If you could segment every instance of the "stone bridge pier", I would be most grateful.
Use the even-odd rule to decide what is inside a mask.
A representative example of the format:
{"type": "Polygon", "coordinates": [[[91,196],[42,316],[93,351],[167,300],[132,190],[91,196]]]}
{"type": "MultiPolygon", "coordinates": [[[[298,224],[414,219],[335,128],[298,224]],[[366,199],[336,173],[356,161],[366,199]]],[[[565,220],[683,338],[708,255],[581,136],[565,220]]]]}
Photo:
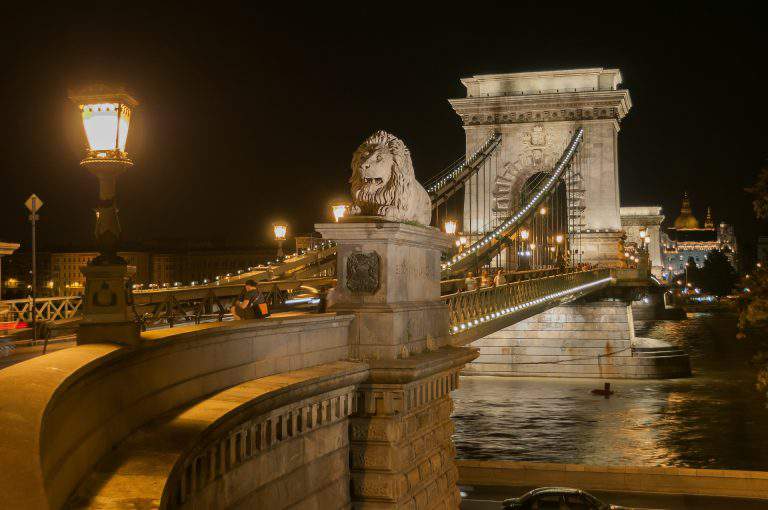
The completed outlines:
{"type": "Polygon", "coordinates": [[[370,364],[370,376],[358,388],[358,408],[350,419],[350,455],[351,497],[355,508],[387,509],[458,508],[460,499],[456,485],[458,474],[454,463],[455,451],[452,441],[453,426],[450,417],[453,407],[450,392],[458,387],[460,369],[477,356],[476,349],[451,347],[449,342],[447,306],[440,302],[440,252],[449,248],[451,240],[437,229],[354,216],[343,223],[315,225],[323,237],[336,241],[338,248],[338,283],[330,302],[329,311],[355,313],[350,332],[351,355],[370,364]]]}

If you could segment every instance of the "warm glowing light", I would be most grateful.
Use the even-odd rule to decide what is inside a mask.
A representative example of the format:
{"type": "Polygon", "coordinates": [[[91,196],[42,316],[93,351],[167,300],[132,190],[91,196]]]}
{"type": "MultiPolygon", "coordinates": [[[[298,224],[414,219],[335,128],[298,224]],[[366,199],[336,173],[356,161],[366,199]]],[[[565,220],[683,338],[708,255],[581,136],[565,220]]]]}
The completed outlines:
{"type": "Polygon", "coordinates": [[[335,219],[336,223],[337,222],[341,219],[340,218],[344,217],[347,211],[348,206],[343,204],[339,204],[337,205],[333,205],[332,208],[333,215],[335,219]]]}
{"type": "Polygon", "coordinates": [[[278,224],[273,225],[273,229],[276,240],[285,240],[287,231],[287,227],[286,225],[278,224]]]}
{"type": "Polygon", "coordinates": [[[457,228],[457,222],[453,220],[449,220],[444,223],[444,228],[446,233],[452,235],[456,234],[457,228]]]}
{"type": "Polygon", "coordinates": [[[117,102],[109,103],[89,103],[80,105],[83,122],[90,150],[95,152],[119,150],[124,153],[130,124],[131,110],[128,105],[117,102]]]}
{"type": "Polygon", "coordinates": [[[641,239],[645,239],[647,234],[645,230],[640,230],[639,235],[639,236],[641,239]]]}
{"type": "Polygon", "coordinates": [[[564,239],[564,236],[561,234],[556,235],[556,239],[555,237],[557,243],[562,243],[564,239]]]}
{"type": "Polygon", "coordinates": [[[459,238],[459,240],[460,244],[464,246],[468,244],[468,239],[466,236],[462,235],[459,238]]]}
{"type": "Polygon", "coordinates": [[[530,245],[530,249],[533,250],[537,249],[536,248],[536,244],[535,243],[531,243],[530,245]]]}
{"type": "Polygon", "coordinates": [[[539,212],[540,212],[541,215],[545,215],[547,211],[546,207],[541,207],[539,212]]]}
{"type": "Polygon", "coordinates": [[[520,231],[520,235],[521,239],[526,240],[528,239],[529,235],[529,231],[525,229],[524,229],[520,231]]]}
{"type": "Polygon", "coordinates": [[[88,158],[115,158],[128,159],[125,153],[127,140],[132,118],[132,110],[139,104],[136,100],[120,88],[111,87],[98,84],[83,89],[71,95],[71,99],[79,108],[88,145],[89,153],[88,158]]]}

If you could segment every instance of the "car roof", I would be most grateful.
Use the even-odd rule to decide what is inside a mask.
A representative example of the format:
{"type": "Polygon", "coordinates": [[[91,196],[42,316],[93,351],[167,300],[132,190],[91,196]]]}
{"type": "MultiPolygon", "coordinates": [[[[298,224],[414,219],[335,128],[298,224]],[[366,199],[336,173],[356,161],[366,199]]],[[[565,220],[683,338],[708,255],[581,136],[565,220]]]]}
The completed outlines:
{"type": "Polygon", "coordinates": [[[554,492],[559,493],[580,493],[584,492],[579,489],[564,487],[543,487],[532,490],[528,493],[532,495],[536,493],[536,495],[544,493],[554,492]]]}

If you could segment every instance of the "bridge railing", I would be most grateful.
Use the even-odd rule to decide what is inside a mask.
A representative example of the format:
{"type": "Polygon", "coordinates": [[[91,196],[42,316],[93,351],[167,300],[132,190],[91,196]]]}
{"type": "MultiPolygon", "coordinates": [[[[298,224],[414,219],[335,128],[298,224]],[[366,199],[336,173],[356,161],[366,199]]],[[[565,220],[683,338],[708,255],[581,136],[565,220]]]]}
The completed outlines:
{"type": "Polygon", "coordinates": [[[549,303],[553,306],[577,294],[589,291],[591,287],[608,284],[612,279],[610,269],[602,268],[583,271],[567,269],[559,274],[469,291],[462,291],[442,296],[443,301],[448,305],[450,314],[450,331],[454,334],[463,332],[497,319],[549,303]]]}
{"type": "Polygon", "coordinates": [[[36,298],[33,310],[33,303],[31,298],[0,301],[0,309],[4,309],[8,322],[31,322],[35,314],[38,321],[47,321],[68,319],[76,315],[81,307],[82,301],[81,296],[57,296],[59,297],[36,298]]]}

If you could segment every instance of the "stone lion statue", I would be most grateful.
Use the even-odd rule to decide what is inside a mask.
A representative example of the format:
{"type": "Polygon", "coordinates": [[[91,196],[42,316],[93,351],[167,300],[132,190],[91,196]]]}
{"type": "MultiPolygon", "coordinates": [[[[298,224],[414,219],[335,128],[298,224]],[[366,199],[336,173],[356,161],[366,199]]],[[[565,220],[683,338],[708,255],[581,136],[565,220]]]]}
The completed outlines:
{"type": "Polygon", "coordinates": [[[377,131],[362,143],[354,153],[351,164],[352,172],[350,180],[353,203],[349,212],[354,215],[380,216],[393,221],[411,221],[429,226],[431,219],[431,201],[426,191],[416,179],[409,150],[402,140],[385,131],[377,131]]]}

